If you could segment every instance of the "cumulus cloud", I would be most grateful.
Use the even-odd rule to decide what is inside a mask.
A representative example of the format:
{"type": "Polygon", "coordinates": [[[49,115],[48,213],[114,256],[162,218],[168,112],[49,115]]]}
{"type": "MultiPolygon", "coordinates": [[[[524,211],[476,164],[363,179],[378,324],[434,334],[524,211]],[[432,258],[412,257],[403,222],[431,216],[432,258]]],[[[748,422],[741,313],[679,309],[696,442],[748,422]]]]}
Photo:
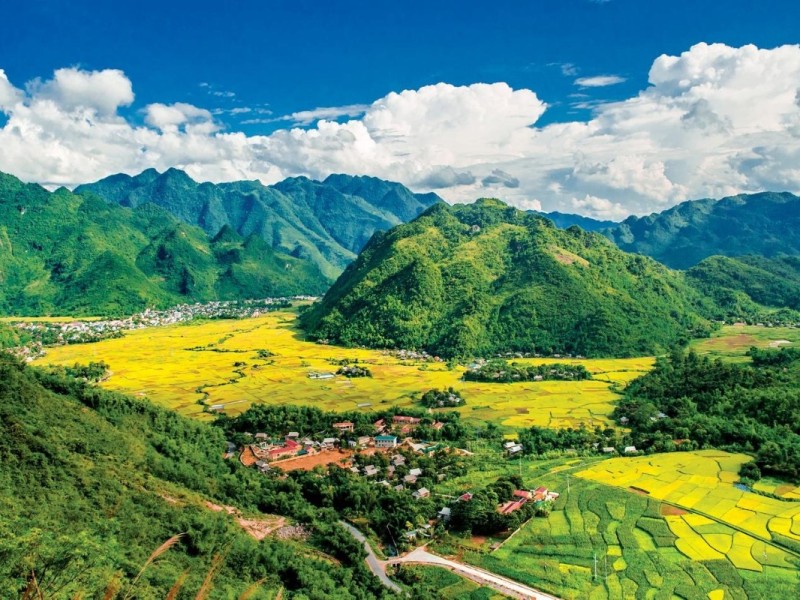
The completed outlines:
{"type": "Polygon", "coordinates": [[[574,83],[579,86],[587,88],[600,87],[604,87],[614,85],[625,82],[626,78],[616,75],[600,75],[596,76],[583,77],[576,79],[574,83]]]}
{"type": "MultiPolygon", "coordinates": [[[[7,117],[0,131],[0,169],[27,179],[53,185],[72,185],[119,172],[135,173],[147,168],[181,167],[198,180],[258,179],[268,184],[293,174],[321,178],[335,172],[372,175],[399,181],[421,191],[434,189],[449,201],[464,202],[489,194],[503,198],[518,206],[578,212],[601,218],[618,218],[662,209],[683,200],[770,189],[800,191],[800,45],[765,49],[702,43],[677,56],[663,55],[653,60],[647,88],[623,101],[594,104],[590,120],[536,125],[547,106],[532,90],[514,89],[504,83],[455,86],[444,83],[389,94],[369,104],[302,111],[289,116],[288,127],[264,136],[226,130],[220,119],[232,112],[214,112],[186,103],[151,104],[142,108],[143,124],[122,117],[119,109],[134,102],[133,85],[122,72],[60,69],[49,80],[14,84],[0,70],[0,109],[7,117]]],[[[255,110],[237,115],[274,121],[273,117],[255,110]]]]}

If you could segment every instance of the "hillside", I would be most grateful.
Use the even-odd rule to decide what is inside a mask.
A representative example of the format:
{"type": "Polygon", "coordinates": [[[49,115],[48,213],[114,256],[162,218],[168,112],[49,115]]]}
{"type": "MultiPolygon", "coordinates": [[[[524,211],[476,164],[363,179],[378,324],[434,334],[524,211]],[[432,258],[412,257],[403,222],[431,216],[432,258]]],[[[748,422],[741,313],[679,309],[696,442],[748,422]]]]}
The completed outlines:
{"type": "Polygon", "coordinates": [[[24,184],[12,176],[0,175],[0,314],[113,314],[132,313],[149,306],[168,306],[189,300],[198,301],[319,293],[327,287],[329,281],[308,261],[277,253],[255,237],[244,239],[234,232],[224,231],[212,240],[201,230],[183,223],[162,209],[151,204],[144,204],[133,210],[108,203],[91,194],[77,195],[62,188],[52,193],[35,184],[24,184]]]}
{"type": "Polygon", "coordinates": [[[672,268],[686,269],[713,255],[737,256],[750,255],[774,256],[800,253],[800,197],[787,193],[764,192],[755,194],[744,194],[717,200],[708,199],[685,202],[662,212],[643,217],[630,217],[616,227],[602,231],[623,250],[650,256],[672,268]]]}
{"type": "Polygon", "coordinates": [[[283,587],[289,597],[316,599],[365,599],[381,597],[382,591],[363,565],[359,548],[335,522],[338,517],[308,503],[293,482],[261,475],[223,457],[226,441],[221,429],[182,417],[139,400],[93,388],[57,372],[33,371],[0,354],[0,559],[0,598],[22,598],[34,572],[41,592],[43,598],[135,598],[153,600],[166,598],[173,585],[183,579],[180,598],[243,598],[246,590],[260,581],[249,596],[252,600],[268,600],[283,587]],[[238,507],[251,520],[275,519],[259,512],[277,512],[297,519],[311,535],[307,541],[267,537],[261,542],[248,535],[232,516],[208,503],[238,507]],[[134,580],[152,552],[177,533],[184,536],[149,566],[134,585],[134,580]],[[211,570],[216,569],[209,595],[196,595],[211,570]]]}
{"type": "Polygon", "coordinates": [[[446,356],[486,355],[507,351],[580,354],[590,356],[627,356],[660,351],[689,334],[701,332],[706,324],[698,315],[701,297],[686,284],[683,274],[676,273],[650,259],[624,253],[600,235],[574,228],[559,230],[548,220],[513,209],[497,200],[482,199],[472,205],[436,205],[415,220],[374,237],[355,262],[349,266],[322,300],[302,317],[302,324],[314,337],[348,345],[415,348],[446,356]]]}
{"type": "MultiPolygon", "coordinates": [[[[800,310],[800,256],[785,256],[773,258],[758,256],[743,256],[735,258],[720,256],[711,256],[685,272],[690,282],[703,293],[713,297],[718,305],[732,315],[762,319],[766,312],[763,308],[800,310]]],[[[795,321],[800,318],[795,314],[795,321]]]]}
{"type": "Polygon", "coordinates": [[[273,186],[265,186],[256,181],[242,181],[218,184],[194,182],[184,171],[170,169],[163,173],[149,169],[134,177],[119,174],[76,188],[77,193],[92,192],[110,202],[133,208],[148,203],[156,204],[186,223],[201,227],[210,237],[215,235],[226,225],[244,237],[255,236],[265,241],[274,251],[309,260],[332,280],[352,261],[374,232],[384,230],[415,217],[427,207],[441,200],[434,194],[414,194],[402,185],[373,178],[333,174],[322,183],[303,177],[287,179],[273,186]]]}
{"type": "Polygon", "coordinates": [[[599,220],[581,215],[568,213],[564,213],[556,211],[547,213],[538,211],[529,211],[535,214],[550,219],[558,228],[565,229],[575,225],[586,231],[594,232],[612,228],[620,225],[617,222],[605,220],[599,220]]]}

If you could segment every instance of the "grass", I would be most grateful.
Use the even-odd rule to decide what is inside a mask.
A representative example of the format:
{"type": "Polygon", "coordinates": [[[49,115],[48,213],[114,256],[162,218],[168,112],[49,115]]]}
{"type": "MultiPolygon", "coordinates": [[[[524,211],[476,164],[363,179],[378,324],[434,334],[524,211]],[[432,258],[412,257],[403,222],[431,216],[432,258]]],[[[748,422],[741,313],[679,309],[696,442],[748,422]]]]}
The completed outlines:
{"type": "Polygon", "coordinates": [[[725,326],[713,333],[710,338],[695,340],[690,346],[699,354],[736,362],[746,362],[750,359],[745,355],[750,347],[754,346],[762,349],[796,345],[800,344],[800,328],[782,327],[744,326],[733,325],[725,326]]]}
{"type": "Polygon", "coordinates": [[[503,600],[507,597],[489,588],[480,586],[472,581],[461,577],[443,568],[428,566],[404,566],[403,568],[412,573],[414,577],[418,579],[424,589],[428,589],[442,600],[503,600]]]}
{"type": "Polygon", "coordinates": [[[112,374],[104,384],[108,388],[149,397],[152,401],[191,416],[208,418],[197,401],[204,400],[207,405],[222,404],[228,414],[238,414],[254,403],[287,403],[316,406],[326,410],[376,410],[390,405],[407,406],[417,405],[414,396],[433,388],[456,387],[466,399],[466,405],[458,409],[465,420],[497,423],[508,428],[536,425],[554,427],[606,425],[617,394],[613,389],[616,384],[623,384],[652,368],[652,358],[618,359],[521,359],[521,363],[538,364],[559,362],[580,363],[592,372],[596,379],[576,382],[551,381],[504,384],[460,381],[464,366],[449,370],[445,364],[405,361],[380,351],[321,345],[304,341],[302,333],[294,327],[294,312],[278,312],[252,319],[213,321],[133,331],[120,338],[91,344],[54,347],[39,363],[67,364],[103,360],[109,364],[112,374]],[[307,375],[314,371],[336,371],[330,360],[357,359],[370,367],[373,378],[314,380],[307,375]],[[269,350],[275,356],[258,358],[258,349],[269,350]]]}

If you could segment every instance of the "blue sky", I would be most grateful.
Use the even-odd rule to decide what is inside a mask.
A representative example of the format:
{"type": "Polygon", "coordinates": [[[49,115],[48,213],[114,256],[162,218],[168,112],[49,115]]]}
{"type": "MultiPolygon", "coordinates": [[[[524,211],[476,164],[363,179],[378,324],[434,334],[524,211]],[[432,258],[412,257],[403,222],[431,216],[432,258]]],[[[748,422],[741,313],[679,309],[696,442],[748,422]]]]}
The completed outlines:
{"type": "MultiPolygon", "coordinates": [[[[209,108],[262,107],[279,116],[320,107],[368,103],[392,91],[417,88],[442,81],[457,85],[503,81],[515,88],[532,88],[550,107],[539,125],[556,120],[588,119],[591,111],[575,107],[588,101],[622,99],[645,87],[648,69],[656,55],[679,53],[699,41],[768,47],[797,42],[800,9],[797,2],[614,0],[606,2],[579,0],[470,2],[466,1],[296,0],[162,1],[112,2],[106,1],[6,0],[0,57],[11,80],[27,81],[66,66],[121,69],[134,81],[137,107],[152,102],[189,102],[209,108]],[[627,79],[621,84],[599,88],[582,88],[574,83],[577,78],[613,74],[627,79]]],[[[282,123],[238,124],[257,117],[248,114],[225,116],[231,125],[249,132],[270,131],[282,123]]]]}
{"type": "Polygon", "coordinates": [[[72,185],[116,172],[179,166],[200,180],[256,178],[268,183],[293,174],[320,177],[339,171],[396,179],[418,190],[435,190],[450,201],[468,201],[482,195],[497,195],[519,206],[578,212],[607,219],[658,210],[686,199],[765,189],[800,191],[800,176],[793,167],[800,158],[800,46],[800,6],[790,1],[577,0],[468,2],[273,0],[122,2],[95,1],[5,0],[0,28],[0,169],[48,185],[72,185]]]}

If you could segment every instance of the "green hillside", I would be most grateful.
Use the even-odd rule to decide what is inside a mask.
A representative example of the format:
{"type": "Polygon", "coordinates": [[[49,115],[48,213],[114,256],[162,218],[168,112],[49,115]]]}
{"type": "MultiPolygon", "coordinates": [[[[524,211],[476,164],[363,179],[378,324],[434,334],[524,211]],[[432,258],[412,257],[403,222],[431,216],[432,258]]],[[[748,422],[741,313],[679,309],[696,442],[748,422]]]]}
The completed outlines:
{"type": "Polygon", "coordinates": [[[383,591],[364,565],[358,545],[336,523],[336,514],[308,504],[293,481],[262,475],[222,456],[227,443],[221,429],[184,418],[143,401],[93,388],[57,372],[34,371],[0,353],[0,529],[0,598],[22,598],[34,574],[41,592],[27,597],[60,599],[89,598],[163,600],[175,583],[184,580],[179,598],[236,599],[258,581],[250,600],[272,600],[282,586],[285,597],[308,599],[365,599],[381,597],[383,591]],[[265,519],[260,511],[282,513],[302,522],[310,537],[296,540],[268,537],[259,542],[245,532],[230,514],[212,510],[207,503],[235,506],[249,519],[265,519]],[[170,537],[184,535],[134,582],[151,553],[170,537]],[[208,596],[197,595],[209,572],[215,570],[208,596]]]}
{"type": "Polygon", "coordinates": [[[509,207],[497,200],[482,199],[472,205],[436,205],[415,220],[374,237],[356,261],[343,274],[321,301],[302,317],[302,323],[313,336],[342,344],[423,349],[444,356],[486,355],[507,351],[624,356],[657,352],[690,335],[701,333],[708,324],[698,315],[705,301],[687,284],[683,274],[674,272],[650,259],[622,252],[602,236],[573,228],[559,231],[550,221],[509,207]]]}
{"type": "Polygon", "coordinates": [[[73,194],[63,188],[51,193],[36,184],[24,184],[12,176],[0,174],[0,314],[128,314],[150,306],[162,307],[182,302],[319,293],[330,283],[309,261],[276,253],[264,244],[230,235],[211,240],[202,230],[185,224],[154,204],[145,204],[133,210],[108,203],[91,194],[73,194]]]}
{"type": "Polygon", "coordinates": [[[440,199],[434,194],[414,194],[402,185],[374,178],[333,175],[321,183],[304,177],[291,178],[272,186],[265,186],[256,181],[242,181],[218,184],[194,182],[185,172],[172,168],[161,174],[151,168],[134,177],[119,174],[76,188],[77,193],[90,191],[111,202],[134,208],[147,203],[156,204],[185,223],[198,226],[213,237],[226,225],[245,238],[256,235],[276,251],[310,261],[332,280],[350,263],[375,231],[381,231],[411,219],[440,199]]]}
{"type": "Polygon", "coordinates": [[[714,256],[706,259],[687,271],[687,277],[692,284],[703,293],[712,297],[720,308],[720,317],[731,316],[756,320],[770,319],[768,315],[777,313],[774,309],[790,309],[782,311],[786,317],[795,322],[800,321],[800,315],[795,311],[800,311],[800,256],[787,256],[772,258],[757,256],[745,256],[734,258],[719,256],[714,256]]]}
{"type": "Polygon", "coordinates": [[[624,251],[647,255],[673,268],[683,269],[691,267],[708,257],[716,255],[736,256],[751,255],[773,256],[800,254],[800,197],[787,193],[764,192],[755,194],[744,194],[717,200],[708,199],[685,202],[662,212],[644,217],[630,217],[616,227],[602,231],[624,251]]]}

